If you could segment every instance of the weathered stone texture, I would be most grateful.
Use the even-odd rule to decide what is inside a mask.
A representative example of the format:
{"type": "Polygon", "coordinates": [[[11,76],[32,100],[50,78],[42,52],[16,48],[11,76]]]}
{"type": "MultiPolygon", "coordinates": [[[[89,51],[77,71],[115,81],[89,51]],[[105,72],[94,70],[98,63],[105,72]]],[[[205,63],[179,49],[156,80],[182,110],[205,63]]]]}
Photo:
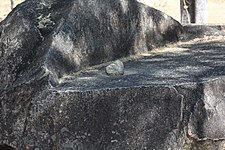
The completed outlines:
{"type": "Polygon", "coordinates": [[[105,71],[105,63],[88,71],[82,70],[88,67],[146,51],[173,41],[177,41],[182,30],[182,26],[170,17],[152,8],[148,7],[133,0],[82,0],[69,0],[65,1],[55,0],[29,0],[16,7],[4,21],[0,23],[0,130],[0,149],[5,144],[11,145],[19,149],[63,149],[112,150],[177,149],[191,146],[183,143],[192,138],[197,141],[206,138],[224,138],[224,124],[216,126],[215,122],[224,120],[223,112],[223,91],[224,83],[223,78],[216,80],[211,80],[224,74],[224,63],[221,58],[224,54],[223,50],[225,46],[221,43],[209,43],[218,49],[213,51],[202,45],[184,45],[178,48],[190,50],[180,54],[170,52],[151,56],[125,62],[124,76],[106,76],[105,71]],[[191,53],[197,49],[202,49],[206,51],[191,53]],[[205,62],[197,61],[196,58],[204,58],[205,62]],[[209,60],[214,62],[209,64],[209,60]],[[212,112],[215,116],[210,116],[212,112]]]}
{"type": "Polygon", "coordinates": [[[116,76],[125,74],[124,73],[124,65],[122,61],[118,60],[110,64],[106,67],[106,73],[109,75],[116,76]]]}
{"type": "Polygon", "coordinates": [[[19,6],[3,21],[0,29],[1,33],[1,42],[0,40],[2,60],[7,64],[2,65],[2,71],[7,73],[10,77],[5,77],[1,80],[2,85],[15,81],[16,76],[21,73],[25,66],[34,65],[33,62],[40,64],[46,69],[49,70],[51,75],[55,78],[60,77],[72,71],[77,71],[85,67],[101,63],[144,51],[149,50],[156,46],[162,45],[169,41],[176,41],[181,31],[181,27],[178,22],[158,11],[138,3],[133,0],[128,0],[105,1],[101,0],[89,1],[88,0],[82,1],[53,1],[27,1],[19,6]]]}

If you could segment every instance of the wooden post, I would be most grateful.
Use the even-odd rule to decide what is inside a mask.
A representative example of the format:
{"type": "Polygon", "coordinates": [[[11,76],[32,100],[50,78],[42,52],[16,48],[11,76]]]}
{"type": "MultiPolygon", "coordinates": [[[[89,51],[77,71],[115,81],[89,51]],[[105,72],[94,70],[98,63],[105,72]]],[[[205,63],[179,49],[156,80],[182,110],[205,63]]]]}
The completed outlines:
{"type": "Polygon", "coordinates": [[[197,1],[194,3],[196,3],[195,10],[196,14],[195,12],[195,19],[197,24],[203,24],[208,23],[208,0],[194,0],[197,1]]]}
{"type": "Polygon", "coordinates": [[[186,24],[195,23],[195,0],[180,0],[180,4],[181,16],[181,22],[182,24],[186,24]]]}
{"type": "Polygon", "coordinates": [[[14,7],[14,1],[12,0],[10,0],[11,4],[11,11],[14,7]]]}

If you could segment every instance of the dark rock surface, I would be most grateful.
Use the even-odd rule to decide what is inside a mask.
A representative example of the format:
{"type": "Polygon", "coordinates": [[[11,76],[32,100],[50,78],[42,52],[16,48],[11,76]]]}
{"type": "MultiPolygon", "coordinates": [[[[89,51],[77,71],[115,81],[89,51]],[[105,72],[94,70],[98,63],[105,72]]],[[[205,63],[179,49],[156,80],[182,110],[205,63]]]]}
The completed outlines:
{"type": "Polygon", "coordinates": [[[46,150],[51,149],[76,150],[80,149],[87,150],[114,150],[175,149],[184,148],[188,149],[201,148],[205,146],[223,147],[224,129],[224,104],[225,46],[223,38],[214,40],[182,43],[176,47],[168,48],[161,52],[152,52],[151,55],[134,59],[123,59],[126,67],[123,76],[106,76],[105,67],[109,64],[104,64],[77,72],[82,69],[98,64],[134,54],[145,52],[157,46],[163,45],[168,42],[177,40],[182,28],[178,22],[158,11],[138,3],[133,0],[128,1],[122,0],[101,0],[89,1],[69,0],[65,1],[53,0],[31,0],[20,4],[0,25],[0,133],[0,149],[8,144],[18,149],[33,149],[46,150]]]}
{"type": "MultiPolygon", "coordinates": [[[[65,77],[58,86],[57,90],[64,92],[76,92],[80,91],[84,92],[101,91],[107,89],[110,91],[124,91],[118,95],[122,99],[137,99],[138,103],[135,105],[140,112],[132,107],[129,109],[136,114],[140,114],[140,117],[144,117],[146,114],[140,113],[143,111],[147,114],[148,118],[144,121],[136,120],[138,125],[134,127],[135,129],[141,126],[145,122],[148,126],[142,126],[142,132],[140,131],[135,135],[145,134],[146,137],[154,137],[145,143],[152,143],[149,145],[147,144],[147,149],[189,149],[191,150],[196,148],[203,149],[210,149],[215,150],[224,148],[225,130],[224,124],[225,117],[224,113],[225,101],[224,93],[225,81],[224,74],[225,76],[225,41],[223,36],[216,37],[200,38],[196,41],[179,43],[176,47],[168,47],[137,59],[125,62],[125,75],[118,77],[107,77],[104,72],[104,67],[98,67],[88,71],[65,77]],[[138,107],[146,97],[148,102],[140,108],[138,107]],[[124,94],[131,89],[133,96],[124,94]],[[155,134],[148,136],[148,131],[155,134]],[[154,125],[151,124],[153,119],[154,125]],[[158,134],[159,136],[152,136],[158,134]]],[[[142,139],[143,144],[146,139],[142,139]]],[[[113,100],[116,99],[113,95],[113,100]]],[[[136,140],[135,144],[139,143],[136,140]]],[[[137,146],[135,149],[142,146],[137,146]]],[[[135,119],[136,117],[129,117],[135,119]]]]}
{"type": "MultiPolygon", "coordinates": [[[[90,93],[77,92],[61,92],[55,89],[58,85],[61,78],[70,73],[78,71],[87,67],[150,50],[156,47],[164,45],[169,42],[177,41],[182,29],[181,25],[170,17],[161,12],[132,0],[96,0],[92,1],[86,0],[81,1],[77,0],[69,0],[65,1],[57,0],[30,0],[23,3],[16,7],[0,25],[0,118],[0,148],[4,147],[1,144],[8,144],[20,149],[80,149],[77,147],[82,147],[85,149],[119,149],[128,145],[138,147],[142,144],[141,139],[132,140],[133,136],[139,131],[133,131],[134,127],[138,125],[131,117],[136,115],[136,119],[140,115],[130,111],[138,99],[134,99],[134,103],[130,107],[128,101],[120,102],[120,91],[108,90],[90,93]],[[131,125],[126,125],[128,120],[131,125]],[[114,93],[116,97],[112,100],[114,93]],[[139,140],[138,144],[134,140],[139,140]],[[117,116],[121,113],[122,116],[117,116]]],[[[133,90],[123,91],[129,95],[133,93],[133,90]]],[[[142,105],[144,106],[145,100],[143,99],[142,105]]],[[[145,92],[140,89],[140,93],[145,92]]],[[[137,111],[137,113],[145,113],[137,111]]]]}
{"type": "Polygon", "coordinates": [[[178,39],[178,36],[181,32],[181,25],[170,17],[159,11],[136,2],[135,0],[117,0],[113,1],[97,0],[93,1],[85,0],[84,1],[72,0],[63,1],[57,0],[40,0],[34,1],[30,0],[20,4],[1,24],[0,31],[1,39],[0,43],[1,53],[0,52],[1,60],[1,72],[10,76],[8,77],[2,77],[1,85],[3,89],[10,83],[16,82],[20,76],[23,76],[23,70],[30,69],[33,71],[42,67],[44,72],[49,71],[50,76],[55,79],[51,84],[57,84],[57,79],[68,73],[76,71],[86,67],[117,59],[126,56],[150,50],[153,48],[178,39]]]}
{"type": "Polygon", "coordinates": [[[190,25],[184,25],[183,28],[183,35],[180,36],[180,40],[189,40],[197,38],[203,38],[207,36],[225,36],[225,25],[204,25],[192,24],[190,25]]]}

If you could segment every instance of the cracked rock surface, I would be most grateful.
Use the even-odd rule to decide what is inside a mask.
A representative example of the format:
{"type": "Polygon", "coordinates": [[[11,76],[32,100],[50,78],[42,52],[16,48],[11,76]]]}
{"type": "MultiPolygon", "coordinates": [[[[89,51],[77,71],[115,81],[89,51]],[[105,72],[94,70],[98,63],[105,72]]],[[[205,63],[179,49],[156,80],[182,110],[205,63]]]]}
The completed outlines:
{"type": "MultiPolygon", "coordinates": [[[[118,97],[112,102],[110,97],[105,96],[109,101],[108,105],[102,95],[106,92],[100,91],[99,94],[79,92],[80,94],[75,92],[71,95],[66,92],[59,92],[56,89],[64,76],[91,66],[119,59],[120,58],[151,50],[156,47],[162,46],[169,42],[177,41],[182,31],[182,26],[172,18],[161,12],[137,2],[136,0],[115,0],[111,1],[105,0],[68,0],[64,1],[60,0],[30,0],[22,3],[15,8],[0,24],[0,150],[7,144],[19,149],[99,149],[119,149],[130,143],[131,148],[134,143],[132,139],[133,129],[136,125],[135,120],[131,125],[127,126],[128,115],[133,116],[133,112],[126,112],[130,108],[123,108],[123,104],[119,102],[119,93],[115,93],[118,97]],[[116,107],[115,113],[112,107],[116,107]],[[124,129],[120,124],[125,125],[124,129]],[[121,117],[117,118],[121,112],[121,117]]],[[[129,90],[128,95],[133,93],[129,90]]]]}
{"type": "MultiPolygon", "coordinates": [[[[157,49],[149,53],[145,53],[138,57],[123,59],[125,66],[125,72],[123,76],[115,77],[110,77],[105,74],[104,69],[104,65],[100,66],[94,67],[89,70],[66,76],[62,79],[56,90],[61,93],[65,92],[70,93],[79,92],[91,94],[94,91],[101,95],[100,97],[106,97],[110,95],[112,101],[119,99],[117,103],[124,102],[125,99],[129,101],[129,104],[122,104],[129,119],[134,118],[126,123],[128,127],[135,120],[135,124],[131,130],[136,130],[131,132],[135,132],[135,135],[130,136],[135,141],[133,146],[130,142],[126,147],[128,149],[145,149],[145,147],[148,149],[206,149],[219,150],[224,148],[225,128],[225,113],[223,108],[225,107],[225,77],[225,43],[224,36],[209,36],[192,39],[188,41],[180,42],[175,44],[161,49],[157,49]],[[134,139],[137,135],[140,139],[134,139]],[[103,96],[100,91],[104,91],[103,96]],[[136,119],[136,114],[140,115],[136,119]],[[112,91],[116,93],[111,94],[112,91]],[[142,131],[138,130],[140,127],[142,131]],[[127,146],[132,145],[132,147],[127,146]]],[[[111,103],[107,101],[107,104],[111,103]]]]}
{"type": "Polygon", "coordinates": [[[180,149],[222,149],[224,145],[225,130],[224,115],[225,59],[225,42],[222,31],[216,28],[200,26],[196,27],[185,27],[186,32],[181,36],[179,36],[183,27],[170,17],[156,10],[131,0],[116,0],[112,1],[102,0],[95,0],[93,4],[87,0],[80,1],[74,0],[63,1],[57,0],[31,0],[18,5],[0,25],[0,149],[11,146],[17,149],[61,150],[111,150],[180,149]],[[123,76],[107,76],[104,68],[114,59],[119,59],[126,65],[123,76]],[[155,47],[164,45],[169,42],[176,41],[179,37],[185,41],[163,48],[147,52],[155,47]],[[198,37],[192,32],[194,28],[198,28],[198,37]],[[130,57],[127,56],[143,53],[143,54],[130,57]],[[215,31],[219,33],[214,36],[215,31]]]}

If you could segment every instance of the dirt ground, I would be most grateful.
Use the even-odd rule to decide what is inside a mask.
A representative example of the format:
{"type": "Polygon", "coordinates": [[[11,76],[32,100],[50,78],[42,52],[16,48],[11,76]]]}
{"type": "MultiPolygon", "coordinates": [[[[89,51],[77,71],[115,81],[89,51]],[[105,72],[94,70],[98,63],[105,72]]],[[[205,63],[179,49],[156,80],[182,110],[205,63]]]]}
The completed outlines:
{"type": "MultiPolygon", "coordinates": [[[[137,0],[162,11],[166,13],[174,18],[179,21],[180,21],[180,0],[137,0]]],[[[208,23],[211,24],[225,24],[225,17],[224,13],[225,7],[225,0],[208,0],[209,4],[208,5],[208,23]]],[[[3,20],[11,10],[10,4],[10,0],[0,0],[0,20],[3,20]]],[[[13,5],[15,6],[25,0],[14,0],[15,4],[13,5]]]]}
{"type": "MultiPolygon", "coordinates": [[[[180,21],[180,0],[138,0],[146,4],[162,11],[171,16],[177,20],[180,21]]],[[[224,13],[225,7],[225,0],[208,0],[208,23],[211,24],[225,24],[225,17],[224,13]]]]}
{"type": "MultiPolygon", "coordinates": [[[[11,10],[11,5],[10,0],[0,0],[0,20],[3,20],[11,10]]],[[[14,0],[14,7],[18,4],[24,1],[25,0],[14,0]]]]}

